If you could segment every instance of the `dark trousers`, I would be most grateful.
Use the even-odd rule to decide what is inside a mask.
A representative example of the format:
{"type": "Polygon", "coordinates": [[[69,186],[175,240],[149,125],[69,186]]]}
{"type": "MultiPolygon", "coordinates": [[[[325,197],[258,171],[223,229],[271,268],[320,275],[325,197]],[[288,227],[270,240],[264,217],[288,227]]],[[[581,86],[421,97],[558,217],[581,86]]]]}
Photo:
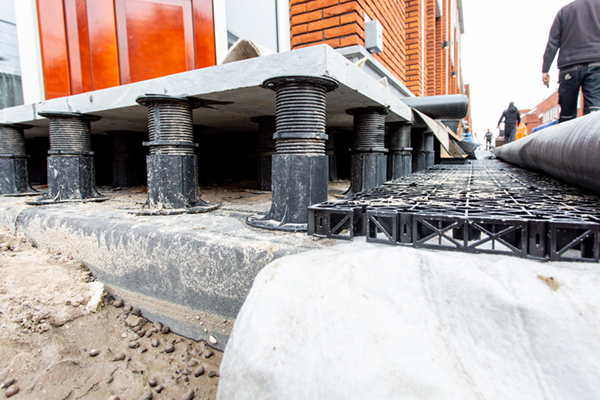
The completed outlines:
{"type": "Polygon", "coordinates": [[[510,125],[505,123],[505,128],[504,132],[505,144],[509,143],[514,141],[517,128],[518,127],[514,124],[510,124],[510,125]]]}
{"type": "Polygon", "coordinates": [[[600,62],[594,62],[596,63],[582,64],[566,67],[560,70],[559,75],[559,102],[561,109],[559,123],[577,118],[577,104],[580,86],[583,93],[584,99],[584,114],[600,110],[600,62]]]}

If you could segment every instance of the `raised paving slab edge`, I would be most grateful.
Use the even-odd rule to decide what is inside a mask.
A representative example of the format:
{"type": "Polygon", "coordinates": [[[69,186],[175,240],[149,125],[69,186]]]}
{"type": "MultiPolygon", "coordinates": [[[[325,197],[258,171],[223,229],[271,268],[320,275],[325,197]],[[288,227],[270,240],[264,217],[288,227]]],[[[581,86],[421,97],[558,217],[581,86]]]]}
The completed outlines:
{"type": "Polygon", "coordinates": [[[223,210],[203,214],[155,217],[141,217],[132,215],[126,210],[103,208],[97,205],[75,205],[32,207],[24,206],[24,200],[0,199],[0,224],[14,233],[22,234],[35,245],[69,255],[85,264],[112,294],[141,309],[144,316],[153,321],[159,321],[178,333],[195,340],[208,340],[211,335],[218,340],[215,348],[224,349],[233,323],[258,273],[265,265],[281,257],[336,244],[333,240],[315,240],[304,234],[275,233],[248,228],[243,221],[249,213],[223,210]]]}

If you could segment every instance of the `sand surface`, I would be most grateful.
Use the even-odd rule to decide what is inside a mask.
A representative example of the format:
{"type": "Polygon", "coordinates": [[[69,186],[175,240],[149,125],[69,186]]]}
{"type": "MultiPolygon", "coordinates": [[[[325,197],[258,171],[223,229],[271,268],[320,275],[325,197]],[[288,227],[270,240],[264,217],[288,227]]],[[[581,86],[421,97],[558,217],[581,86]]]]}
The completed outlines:
{"type": "Polygon", "coordinates": [[[10,398],[18,399],[114,399],[117,395],[121,399],[215,399],[219,379],[218,374],[222,353],[212,349],[204,342],[195,342],[172,333],[164,333],[150,321],[136,315],[138,311],[125,304],[120,306],[111,295],[103,291],[103,285],[80,263],[61,255],[34,248],[23,239],[6,231],[0,231],[0,387],[0,398],[19,391],[10,398]],[[12,380],[16,381],[7,388],[3,387],[12,380]]]}

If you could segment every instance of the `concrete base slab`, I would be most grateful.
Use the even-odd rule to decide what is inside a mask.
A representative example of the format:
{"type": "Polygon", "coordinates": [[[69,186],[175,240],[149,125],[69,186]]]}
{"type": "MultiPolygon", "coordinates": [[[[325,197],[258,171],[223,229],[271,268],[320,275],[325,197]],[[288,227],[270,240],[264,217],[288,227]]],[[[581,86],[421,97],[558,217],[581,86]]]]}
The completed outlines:
{"type": "Polygon", "coordinates": [[[164,216],[138,216],[131,213],[141,207],[140,202],[128,201],[127,192],[115,192],[115,197],[105,203],[68,204],[30,207],[21,198],[0,198],[0,225],[26,237],[39,247],[67,254],[84,263],[115,296],[123,299],[142,310],[144,316],[153,321],[159,321],[178,333],[195,340],[215,338],[217,343],[212,343],[216,348],[224,349],[232,324],[248,293],[256,275],[265,265],[283,256],[329,246],[337,242],[332,240],[317,240],[302,233],[272,232],[250,228],[244,222],[248,216],[268,210],[271,203],[239,204],[225,203],[220,209],[205,214],[164,216]]]}

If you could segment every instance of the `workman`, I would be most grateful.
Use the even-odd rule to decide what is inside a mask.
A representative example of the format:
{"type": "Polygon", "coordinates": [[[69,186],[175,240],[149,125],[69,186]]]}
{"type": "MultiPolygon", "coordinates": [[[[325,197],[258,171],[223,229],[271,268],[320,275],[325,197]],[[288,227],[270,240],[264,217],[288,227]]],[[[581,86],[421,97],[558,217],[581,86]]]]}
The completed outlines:
{"type": "Polygon", "coordinates": [[[505,110],[504,110],[498,123],[498,129],[501,123],[504,119],[504,133],[505,145],[513,141],[514,141],[517,126],[521,121],[520,113],[518,109],[514,106],[514,102],[510,102],[509,107],[505,110]]]}
{"type": "Polygon", "coordinates": [[[549,77],[548,72],[558,49],[560,49],[557,64],[559,71],[559,104],[561,108],[559,123],[577,118],[577,100],[581,86],[584,99],[584,114],[599,110],[600,106],[600,0],[577,0],[560,9],[553,22],[543,59],[542,78],[544,85],[549,86],[549,77]]]}
{"type": "Polygon", "coordinates": [[[485,138],[486,143],[486,147],[485,150],[490,150],[491,148],[493,136],[492,131],[491,133],[488,127],[487,131],[484,136],[485,138]]]}
{"type": "Polygon", "coordinates": [[[515,141],[527,136],[527,129],[526,125],[522,122],[521,121],[517,127],[517,128],[515,136],[515,141]]]}

